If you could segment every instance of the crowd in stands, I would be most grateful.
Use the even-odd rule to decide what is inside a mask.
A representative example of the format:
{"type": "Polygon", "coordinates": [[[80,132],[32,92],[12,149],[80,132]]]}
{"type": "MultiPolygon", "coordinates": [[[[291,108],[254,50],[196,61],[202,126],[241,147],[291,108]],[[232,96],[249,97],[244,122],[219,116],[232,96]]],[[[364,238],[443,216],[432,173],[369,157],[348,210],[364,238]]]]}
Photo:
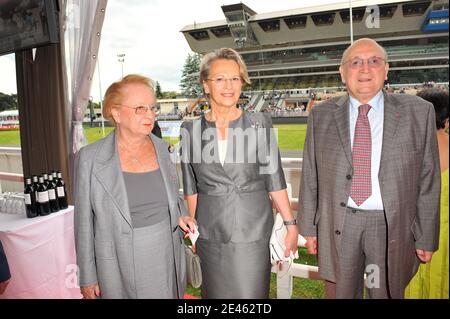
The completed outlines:
{"type": "MultiPolygon", "coordinates": [[[[300,89],[276,90],[254,91],[249,91],[242,95],[237,107],[250,112],[255,112],[256,105],[250,103],[252,96],[256,94],[262,94],[262,99],[266,102],[266,106],[260,111],[270,113],[275,117],[292,116],[306,116],[311,108],[315,105],[321,102],[346,93],[346,89],[342,87],[336,87],[334,88],[300,89]],[[299,98],[298,102],[286,102],[285,100],[291,98],[299,98]]],[[[397,86],[387,85],[385,90],[391,93],[402,93],[414,95],[425,88],[437,87],[448,91],[448,85],[440,85],[433,81],[429,81],[419,85],[411,85],[397,86]]],[[[176,114],[169,114],[172,116],[181,119],[188,115],[196,117],[204,114],[209,108],[206,102],[203,102],[195,108],[189,112],[189,110],[182,111],[178,109],[176,114]]],[[[160,116],[162,120],[168,120],[168,117],[160,116]]]]}

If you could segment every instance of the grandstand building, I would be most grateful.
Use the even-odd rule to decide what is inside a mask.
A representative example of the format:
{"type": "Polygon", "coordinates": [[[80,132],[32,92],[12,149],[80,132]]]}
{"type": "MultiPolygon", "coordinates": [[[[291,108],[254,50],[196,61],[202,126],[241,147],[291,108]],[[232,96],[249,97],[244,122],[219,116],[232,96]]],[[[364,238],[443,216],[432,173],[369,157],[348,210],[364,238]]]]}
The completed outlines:
{"type": "MultiPolygon", "coordinates": [[[[252,82],[251,90],[275,90],[342,87],[338,70],[342,53],[350,43],[350,12],[348,2],[259,14],[243,3],[222,6],[225,19],[218,21],[206,22],[185,26],[181,31],[184,35],[192,51],[203,54],[222,47],[231,47],[238,50],[246,62],[252,82]]],[[[386,50],[389,56],[390,69],[388,85],[415,85],[430,81],[448,84],[449,52],[449,29],[448,1],[438,0],[414,0],[353,0],[352,5],[353,31],[354,39],[369,37],[378,41],[386,50]]]]}

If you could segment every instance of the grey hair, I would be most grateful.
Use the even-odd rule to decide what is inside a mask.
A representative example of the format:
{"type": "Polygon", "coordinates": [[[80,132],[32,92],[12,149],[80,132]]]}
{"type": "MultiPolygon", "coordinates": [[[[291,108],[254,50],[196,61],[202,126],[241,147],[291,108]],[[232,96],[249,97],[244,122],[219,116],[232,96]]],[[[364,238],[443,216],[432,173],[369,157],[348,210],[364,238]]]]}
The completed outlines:
{"type": "Polygon", "coordinates": [[[370,42],[380,49],[383,55],[383,57],[385,60],[386,62],[388,59],[388,55],[385,49],[379,44],[374,40],[369,38],[363,38],[359,39],[354,42],[345,50],[342,56],[340,64],[342,66],[347,59],[347,57],[350,51],[357,45],[362,42],[370,42]]]}
{"type": "Polygon", "coordinates": [[[206,54],[203,58],[200,65],[200,72],[199,81],[201,84],[209,78],[209,74],[211,65],[214,61],[221,59],[230,60],[235,61],[239,66],[241,79],[247,84],[251,84],[249,77],[247,68],[242,58],[237,51],[230,48],[222,48],[206,54]]]}

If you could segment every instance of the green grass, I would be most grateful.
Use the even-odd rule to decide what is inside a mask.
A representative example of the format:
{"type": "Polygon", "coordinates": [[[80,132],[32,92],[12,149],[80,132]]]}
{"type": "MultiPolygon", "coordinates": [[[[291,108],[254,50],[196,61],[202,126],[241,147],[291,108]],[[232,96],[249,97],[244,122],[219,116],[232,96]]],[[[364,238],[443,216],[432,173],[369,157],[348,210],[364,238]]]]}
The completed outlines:
{"type": "MultiPolygon", "coordinates": [[[[278,130],[278,141],[280,150],[298,150],[303,149],[306,132],[306,124],[282,124],[273,126],[278,130]]],[[[20,145],[20,135],[19,131],[5,131],[0,133],[0,145],[20,145]]],[[[85,133],[89,144],[103,138],[102,132],[102,128],[93,128],[85,127],[85,133]]],[[[175,144],[180,140],[177,138],[163,138],[171,144],[175,144]]],[[[105,136],[114,129],[111,127],[105,127],[105,136]]]]}
{"type": "Polygon", "coordinates": [[[306,131],[307,125],[305,124],[281,124],[279,125],[274,125],[275,128],[278,129],[278,142],[280,150],[303,150],[306,135],[306,131]]]}
{"type": "Polygon", "coordinates": [[[0,131],[0,145],[9,145],[20,146],[20,131],[18,130],[14,130],[16,131],[0,131]]]}
{"type": "MultiPolygon", "coordinates": [[[[100,127],[90,128],[86,128],[85,126],[84,131],[89,144],[98,140],[102,138],[103,136],[102,132],[102,128],[100,127]]],[[[112,127],[105,127],[105,136],[107,136],[114,128],[112,127]]]]}
{"type": "MultiPolygon", "coordinates": [[[[292,299],[325,299],[325,286],[324,281],[320,280],[316,280],[294,277],[293,282],[292,299]]],[[[305,264],[315,266],[317,266],[317,259],[315,255],[308,255],[305,248],[299,248],[299,258],[293,262],[300,264],[305,264]]],[[[270,299],[276,299],[276,274],[271,273],[271,278],[269,296],[270,299]]],[[[198,297],[200,297],[201,291],[199,288],[193,288],[192,286],[188,285],[185,293],[198,297]]]]}

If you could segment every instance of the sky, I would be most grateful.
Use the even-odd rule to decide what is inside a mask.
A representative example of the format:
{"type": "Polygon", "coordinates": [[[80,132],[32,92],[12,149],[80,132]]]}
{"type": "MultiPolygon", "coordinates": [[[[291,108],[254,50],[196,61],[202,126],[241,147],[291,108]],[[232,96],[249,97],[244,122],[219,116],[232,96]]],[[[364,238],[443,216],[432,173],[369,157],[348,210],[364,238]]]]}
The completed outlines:
{"type": "MultiPolygon", "coordinates": [[[[99,101],[101,96],[110,84],[120,79],[122,74],[122,66],[118,59],[117,54],[125,54],[123,65],[123,74],[138,73],[159,81],[163,91],[180,91],[179,86],[182,70],[186,57],[191,51],[183,35],[180,31],[185,25],[226,19],[220,6],[237,3],[241,1],[258,13],[264,13],[305,7],[331,3],[348,2],[344,0],[317,0],[313,1],[297,0],[192,0],[187,1],[175,0],[109,0],[106,9],[106,14],[103,26],[99,54],[100,74],[96,68],[91,93],[94,101],[99,101]]],[[[15,75],[14,54],[0,56],[0,92],[9,94],[17,92],[15,75]]]]}

